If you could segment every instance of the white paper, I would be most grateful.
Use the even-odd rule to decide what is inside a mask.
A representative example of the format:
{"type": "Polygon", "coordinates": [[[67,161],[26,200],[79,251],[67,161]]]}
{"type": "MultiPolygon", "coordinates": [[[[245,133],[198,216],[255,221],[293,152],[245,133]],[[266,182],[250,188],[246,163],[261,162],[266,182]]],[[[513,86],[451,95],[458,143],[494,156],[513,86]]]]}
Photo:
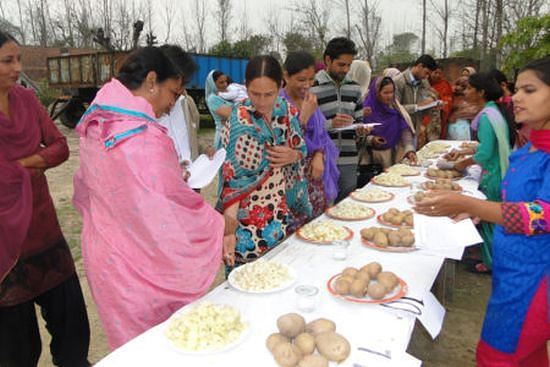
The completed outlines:
{"type": "Polygon", "coordinates": [[[354,354],[355,358],[351,365],[355,367],[420,367],[422,363],[420,360],[409,354],[405,352],[398,353],[392,353],[390,358],[383,357],[376,354],[358,350],[354,354]]]}
{"type": "Polygon", "coordinates": [[[211,161],[206,155],[202,154],[186,168],[190,172],[190,176],[187,182],[190,187],[196,189],[202,188],[208,185],[214,178],[217,174],[225,159],[226,155],[226,151],[222,148],[217,151],[211,161]]]}
{"type": "Polygon", "coordinates": [[[446,312],[445,309],[437,299],[431,292],[427,292],[427,293],[423,300],[424,304],[424,308],[422,309],[422,313],[418,317],[422,324],[434,340],[438,336],[441,331],[443,324],[444,317],[446,312]]]}
{"type": "Polygon", "coordinates": [[[443,103],[442,102],[441,100],[437,100],[435,101],[425,105],[417,105],[416,110],[417,111],[423,111],[437,106],[443,103]]]}
{"type": "Polygon", "coordinates": [[[414,213],[415,233],[415,242],[417,247],[428,251],[438,255],[443,255],[448,258],[460,260],[465,247],[475,244],[483,242],[471,219],[466,219],[459,222],[455,222],[451,219],[447,217],[432,217],[414,213]]]}
{"type": "Polygon", "coordinates": [[[331,129],[331,131],[340,131],[351,130],[355,130],[360,127],[369,128],[371,128],[377,126],[382,125],[382,123],[365,123],[367,124],[361,123],[354,123],[344,127],[336,128],[331,129]]]}

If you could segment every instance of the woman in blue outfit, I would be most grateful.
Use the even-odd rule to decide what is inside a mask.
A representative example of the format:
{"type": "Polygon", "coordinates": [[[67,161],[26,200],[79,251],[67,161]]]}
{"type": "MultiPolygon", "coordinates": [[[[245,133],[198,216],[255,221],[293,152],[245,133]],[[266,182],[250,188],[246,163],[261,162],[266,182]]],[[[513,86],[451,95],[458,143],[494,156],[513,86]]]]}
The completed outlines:
{"type": "Polygon", "coordinates": [[[206,103],[214,119],[216,131],[213,145],[216,150],[221,148],[220,136],[220,132],[223,126],[224,122],[228,120],[231,114],[232,108],[232,103],[221,98],[218,93],[226,90],[229,83],[228,76],[218,70],[212,70],[207,77],[205,85],[205,97],[206,103]]]}
{"type": "Polygon", "coordinates": [[[486,314],[480,341],[477,350],[477,362],[479,367],[545,367],[549,365],[547,343],[550,338],[550,325],[548,307],[550,264],[550,70],[550,56],[530,63],[520,71],[516,84],[517,91],[513,98],[516,121],[526,124],[531,128],[530,142],[511,155],[508,170],[501,184],[502,203],[480,200],[457,194],[442,194],[416,204],[416,209],[419,213],[437,216],[453,216],[465,213],[496,224],[493,241],[493,288],[486,314]]]}

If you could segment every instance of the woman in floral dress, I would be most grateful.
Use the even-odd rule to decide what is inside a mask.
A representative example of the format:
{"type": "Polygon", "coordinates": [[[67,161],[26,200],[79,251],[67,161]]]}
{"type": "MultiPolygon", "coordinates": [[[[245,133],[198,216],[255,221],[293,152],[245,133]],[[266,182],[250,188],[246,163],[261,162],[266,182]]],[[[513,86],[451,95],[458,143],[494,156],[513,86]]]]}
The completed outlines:
{"type": "Polygon", "coordinates": [[[310,214],[311,210],[304,171],[304,161],[307,151],[298,120],[298,111],[283,98],[279,97],[279,92],[282,82],[282,70],[277,60],[269,56],[258,56],[251,59],[246,68],[246,81],[249,97],[234,108],[229,123],[222,128],[221,135],[222,146],[227,150],[227,156],[222,168],[221,190],[220,199],[227,222],[224,235],[224,260],[227,265],[234,266],[255,260],[268,250],[282,241],[286,237],[289,218],[289,211],[310,214]]]}

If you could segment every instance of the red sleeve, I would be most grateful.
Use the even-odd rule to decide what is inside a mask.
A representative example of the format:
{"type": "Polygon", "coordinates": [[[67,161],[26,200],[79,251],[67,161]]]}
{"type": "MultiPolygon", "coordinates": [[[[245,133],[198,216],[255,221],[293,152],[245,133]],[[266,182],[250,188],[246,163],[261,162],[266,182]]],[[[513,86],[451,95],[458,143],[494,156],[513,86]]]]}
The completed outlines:
{"type": "Polygon", "coordinates": [[[46,161],[48,169],[59,165],[68,159],[69,155],[69,149],[64,135],[60,132],[51,119],[47,111],[33,93],[33,97],[35,104],[35,108],[38,116],[41,135],[41,142],[44,148],[37,153],[46,161]]]}

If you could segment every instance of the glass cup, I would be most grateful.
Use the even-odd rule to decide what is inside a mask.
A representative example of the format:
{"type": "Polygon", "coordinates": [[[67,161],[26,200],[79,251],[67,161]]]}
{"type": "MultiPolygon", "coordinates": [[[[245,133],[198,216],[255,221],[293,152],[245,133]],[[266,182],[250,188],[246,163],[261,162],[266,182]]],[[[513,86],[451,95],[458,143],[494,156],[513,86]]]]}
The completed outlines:
{"type": "Polygon", "coordinates": [[[332,255],[335,260],[340,260],[338,261],[346,260],[347,258],[348,248],[350,244],[351,243],[347,240],[336,240],[332,242],[333,246],[333,251],[332,255]]]}
{"type": "Polygon", "coordinates": [[[299,311],[304,312],[311,312],[315,310],[317,302],[317,296],[319,291],[317,287],[310,285],[300,285],[295,288],[295,290],[297,297],[296,301],[296,305],[299,311]]]}

